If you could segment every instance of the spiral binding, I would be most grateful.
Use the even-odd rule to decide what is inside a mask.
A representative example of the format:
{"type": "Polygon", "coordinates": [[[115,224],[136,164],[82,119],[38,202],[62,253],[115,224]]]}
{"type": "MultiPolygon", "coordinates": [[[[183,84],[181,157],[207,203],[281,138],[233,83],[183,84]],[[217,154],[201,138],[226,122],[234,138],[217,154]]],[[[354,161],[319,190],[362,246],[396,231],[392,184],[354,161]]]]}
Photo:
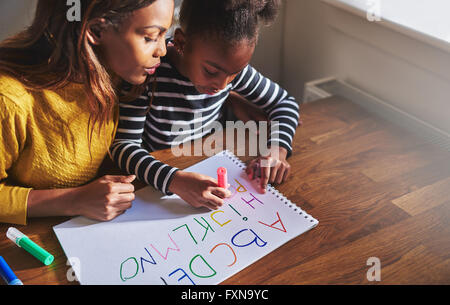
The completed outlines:
{"type": "MultiPolygon", "coordinates": [[[[301,215],[312,223],[316,222],[315,223],[317,224],[318,222],[315,218],[308,214],[304,211],[298,206],[287,198],[281,193],[272,186],[273,185],[268,184],[268,190],[278,198],[287,206],[300,215],[301,215]]],[[[223,150],[223,154],[227,157],[240,168],[245,171],[246,167],[245,163],[241,161],[238,157],[234,155],[234,153],[228,150],[223,150]]]]}

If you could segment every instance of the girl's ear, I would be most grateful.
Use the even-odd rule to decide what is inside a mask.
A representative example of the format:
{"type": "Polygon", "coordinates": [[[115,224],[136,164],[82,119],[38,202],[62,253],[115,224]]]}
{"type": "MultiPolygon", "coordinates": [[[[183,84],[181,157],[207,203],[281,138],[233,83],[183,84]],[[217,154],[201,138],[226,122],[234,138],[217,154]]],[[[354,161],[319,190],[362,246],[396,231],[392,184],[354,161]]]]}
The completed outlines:
{"type": "Polygon", "coordinates": [[[86,34],[88,40],[91,44],[96,45],[100,45],[102,41],[104,31],[106,28],[107,24],[106,19],[102,18],[96,18],[88,22],[86,34]]]}
{"type": "Polygon", "coordinates": [[[185,34],[181,28],[177,28],[174,33],[174,46],[178,53],[183,54],[186,43],[186,38],[185,34]]]}

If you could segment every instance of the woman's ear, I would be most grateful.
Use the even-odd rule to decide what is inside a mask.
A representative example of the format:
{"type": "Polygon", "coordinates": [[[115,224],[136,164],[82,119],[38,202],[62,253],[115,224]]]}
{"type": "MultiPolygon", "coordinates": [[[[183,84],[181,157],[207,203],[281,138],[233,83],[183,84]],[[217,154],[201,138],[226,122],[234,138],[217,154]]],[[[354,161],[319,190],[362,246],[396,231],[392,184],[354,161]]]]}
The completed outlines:
{"type": "Polygon", "coordinates": [[[174,46],[175,48],[179,54],[183,54],[186,43],[186,38],[185,34],[181,28],[177,28],[174,33],[174,46]]]}
{"type": "Polygon", "coordinates": [[[100,45],[102,41],[104,32],[107,26],[107,22],[106,19],[102,18],[96,18],[88,22],[86,34],[89,42],[94,45],[100,45]]]}

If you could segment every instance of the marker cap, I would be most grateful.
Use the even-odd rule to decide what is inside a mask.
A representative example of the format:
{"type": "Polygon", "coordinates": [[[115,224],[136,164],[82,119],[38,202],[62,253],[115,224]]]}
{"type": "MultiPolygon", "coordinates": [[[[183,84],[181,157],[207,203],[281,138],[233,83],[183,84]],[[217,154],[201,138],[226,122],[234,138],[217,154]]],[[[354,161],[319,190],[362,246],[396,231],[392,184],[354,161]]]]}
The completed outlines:
{"type": "Polygon", "coordinates": [[[21,232],[15,228],[13,227],[9,227],[6,233],[7,237],[15,243],[20,247],[19,242],[18,244],[18,239],[21,240],[19,239],[26,236],[21,232]]]}
{"type": "Polygon", "coordinates": [[[228,184],[227,179],[227,172],[226,168],[222,167],[217,168],[218,182],[219,187],[226,188],[227,188],[228,184]]]}
{"type": "Polygon", "coordinates": [[[35,243],[25,235],[21,232],[15,228],[11,227],[7,230],[7,237],[14,242],[20,247],[24,249],[31,254],[36,258],[46,265],[50,265],[54,259],[53,255],[52,255],[35,243]]]}
{"type": "Polygon", "coordinates": [[[23,285],[23,283],[20,279],[17,279],[13,280],[10,282],[9,281],[9,285],[23,285]]]}

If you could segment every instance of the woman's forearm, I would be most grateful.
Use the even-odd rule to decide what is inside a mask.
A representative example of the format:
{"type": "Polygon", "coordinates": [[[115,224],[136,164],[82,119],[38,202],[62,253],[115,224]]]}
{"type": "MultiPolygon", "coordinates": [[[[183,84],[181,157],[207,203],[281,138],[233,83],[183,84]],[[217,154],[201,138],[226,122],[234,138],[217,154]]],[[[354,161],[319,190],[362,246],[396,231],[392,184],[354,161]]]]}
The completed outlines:
{"type": "Polygon", "coordinates": [[[135,175],[127,176],[117,176],[107,175],[97,179],[90,183],[82,186],[71,188],[47,190],[32,190],[29,194],[27,204],[27,217],[33,217],[56,216],[70,216],[81,215],[93,219],[103,221],[111,220],[121,214],[130,207],[134,198],[134,187],[132,183],[135,178],[135,175]]]}
{"type": "Polygon", "coordinates": [[[68,188],[64,189],[36,190],[31,190],[28,196],[27,205],[27,217],[62,216],[71,216],[78,215],[75,203],[73,199],[75,194],[76,190],[75,188],[68,188]]]}

